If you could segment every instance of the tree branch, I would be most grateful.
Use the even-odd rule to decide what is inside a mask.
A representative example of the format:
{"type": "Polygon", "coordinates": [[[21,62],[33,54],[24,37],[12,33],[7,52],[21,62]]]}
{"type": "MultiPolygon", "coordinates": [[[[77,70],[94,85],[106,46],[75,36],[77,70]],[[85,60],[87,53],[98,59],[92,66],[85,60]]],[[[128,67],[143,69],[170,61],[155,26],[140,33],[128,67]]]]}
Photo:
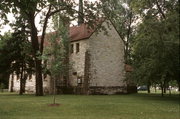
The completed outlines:
{"type": "Polygon", "coordinates": [[[66,7],[59,9],[58,9],[54,11],[49,14],[49,17],[63,10],[67,10],[65,9],[69,7],[67,5],[66,7]]]}
{"type": "Polygon", "coordinates": [[[131,33],[131,29],[132,21],[132,12],[130,12],[129,17],[129,22],[127,34],[127,41],[128,41],[131,33]]]}
{"type": "Polygon", "coordinates": [[[41,41],[40,46],[40,51],[42,55],[43,49],[44,41],[46,29],[47,27],[48,20],[50,16],[49,15],[51,11],[51,7],[53,6],[50,5],[47,13],[45,19],[43,26],[43,30],[41,38],[41,39],[40,43],[41,41]]]}
{"type": "Polygon", "coordinates": [[[46,30],[48,21],[49,17],[50,17],[59,12],[66,9],[68,6],[64,7],[65,8],[58,9],[54,11],[51,12],[52,5],[50,5],[47,13],[45,19],[43,26],[43,31],[41,37],[40,49],[41,55],[43,51],[44,40],[45,36],[46,32],[45,34],[46,30]]]}
{"type": "Polygon", "coordinates": [[[166,18],[166,17],[161,8],[157,0],[155,0],[155,2],[160,13],[165,20],[166,18]]]}

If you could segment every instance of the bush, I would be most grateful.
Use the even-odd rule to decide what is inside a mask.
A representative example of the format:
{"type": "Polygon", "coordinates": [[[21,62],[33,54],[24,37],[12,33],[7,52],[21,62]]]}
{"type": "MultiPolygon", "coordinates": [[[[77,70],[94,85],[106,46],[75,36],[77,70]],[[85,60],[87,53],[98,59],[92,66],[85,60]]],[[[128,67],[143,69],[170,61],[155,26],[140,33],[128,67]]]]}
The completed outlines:
{"type": "Polygon", "coordinates": [[[1,92],[3,92],[3,90],[5,87],[5,86],[2,82],[0,85],[1,92]]]}

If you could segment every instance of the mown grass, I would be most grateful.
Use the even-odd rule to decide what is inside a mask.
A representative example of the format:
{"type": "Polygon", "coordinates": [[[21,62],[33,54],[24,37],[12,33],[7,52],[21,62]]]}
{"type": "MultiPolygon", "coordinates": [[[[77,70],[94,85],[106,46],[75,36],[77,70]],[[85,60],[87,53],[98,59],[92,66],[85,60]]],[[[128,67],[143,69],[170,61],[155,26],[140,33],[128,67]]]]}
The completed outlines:
{"type": "Polygon", "coordinates": [[[60,105],[59,107],[51,107],[47,104],[51,104],[53,99],[49,94],[49,96],[37,97],[33,95],[27,95],[19,96],[18,94],[10,93],[0,93],[0,119],[180,119],[179,95],[175,95],[162,97],[158,94],[148,94],[140,93],[142,94],[120,95],[91,95],[87,96],[81,95],[56,95],[57,101],[60,105]]]}

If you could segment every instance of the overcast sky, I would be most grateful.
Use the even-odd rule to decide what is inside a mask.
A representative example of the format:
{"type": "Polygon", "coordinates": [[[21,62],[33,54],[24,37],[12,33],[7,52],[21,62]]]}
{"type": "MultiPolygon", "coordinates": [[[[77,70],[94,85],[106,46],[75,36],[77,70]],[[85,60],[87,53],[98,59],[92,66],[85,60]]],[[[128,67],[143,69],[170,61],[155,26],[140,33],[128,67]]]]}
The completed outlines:
{"type": "MultiPolygon", "coordinates": [[[[4,25],[0,26],[0,34],[3,35],[4,33],[12,30],[10,26],[7,24],[8,25],[4,25]]],[[[15,18],[12,16],[14,15],[9,13],[7,16],[7,17],[10,22],[11,23],[15,21],[15,18]]],[[[40,16],[37,16],[36,19],[36,25],[38,28],[39,31],[41,28],[41,27],[39,23],[40,16]]],[[[96,1],[100,1],[98,0],[88,0],[93,2],[96,1]]],[[[1,19],[0,21],[0,25],[2,23],[1,19]]],[[[80,0],[75,0],[77,2],[80,0]]],[[[78,7],[77,6],[77,8],[78,8],[78,7]]]]}
{"type": "MultiPolygon", "coordinates": [[[[4,25],[0,26],[0,34],[3,35],[4,33],[9,31],[10,29],[11,31],[11,27],[7,24],[8,25],[4,25]]],[[[11,24],[13,21],[15,21],[15,17],[14,19],[13,14],[8,14],[7,17],[11,24]]],[[[0,21],[0,25],[2,23],[1,19],[0,21]]]]}

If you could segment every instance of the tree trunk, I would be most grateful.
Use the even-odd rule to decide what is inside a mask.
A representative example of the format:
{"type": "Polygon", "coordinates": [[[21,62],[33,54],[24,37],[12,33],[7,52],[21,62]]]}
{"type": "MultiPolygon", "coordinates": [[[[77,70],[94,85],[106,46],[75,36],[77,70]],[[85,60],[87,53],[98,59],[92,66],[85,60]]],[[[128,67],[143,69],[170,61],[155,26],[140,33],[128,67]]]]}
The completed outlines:
{"type": "Polygon", "coordinates": [[[54,93],[54,79],[51,75],[50,80],[50,85],[49,90],[49,94],[53,95],[54,93]]]}
{"type": "Polygon", "coordinates": [[[157,88],[155,83],[154,90],[155,88],[155,92],[156,94],[157,90],[156,88],[157,88]]]}
{"type": "Polygon", "coordinates": [[[161,95],[163,98],[164,94],[164,90],[163,92],[164,88],[163,83],[161,83],[161,95]]]}
{"type": "Polygon", "coordinates": [[[149,94],[150,92],[150,83],[148,81],[147,88],[149,94]]]}
{"type": "Polygon", "coordinates": [[[34,16],[35,17],[33,12],[28,15],[29,18],[29,22],[31,26],[31,38],[33,50],[33,55],[35,59],[35,64],[36,80],[36,96],[43,96],[43,89],[42,74],[42,60],[37,57],[40,57],[42,54],[42,52],[40,52],[40,46],[38,41],[37,30],[36,26],[35,25],[35,20],[34,16]]]}
{"type": "Polygon", "coordinates": [[[23,79],[21,75],[20,82],[20,86],[19,95],[22,95],[23,94],[22,85],[22,81],[23,79]]]}
{"type": "Polygon", "coordinates": [[[36,70],[36,96],[43,96],[43,86],[42,73],[42,65],[41,60],[37,59],[35,60],[36,70]]]}
{"type": "Polygon", "coordinates": [[[56,82],[58,78],[57,77],[56,75],[54,79],[53,77],[54,81],[53,83],[54,85],[53,91],[54,89],[53,94],[53,104],[56,104],[56,92],[57,94],[56,87],[56,82]]]}
{"type": "Polygon", "coordinates": [[[161,91],[161,95],[163,98],[164,95],[163,86],[160,88],[162,88],[161,91]]]}
{"type": "Polygon", "coordinates": [[[26,83],[27,77],[27,73],[26,75],[24,71],[23,81],[22,86],[23,93],[25,93],[26,83]]]}
{"type": "Polygon", "coordinates": [[[25,93],[25,87],[27,76],[25,73],[25,69],[24,71],[25,67],[25,65],[24,61],[23,61],[21,69],[21,73],[20,76],[21,74],[20,81],[20,88],[19,95],[23,95],[21,94],[25,93]]]}
{"type": "Polygon", "coordinates": [[[167,84],[166,80],[164,80],[163,90],[164,94],[166,94],[167,84]]]}
{"type": "Polygon", "coordinates": [[[21,76],[20,83],[20,90],[19,94],[22,95],[24,92],[25,94],[25,89],[26,81],[26,77],[24,75],[26,74],[23,73],[22,75],[24,76],[21,76]]]}
{"type": "Polygon", "coordinates": [[[177,80],[178,88],[179,93],[180,91],[180,80],[177,80]]]}
{"type": "Polygon", "coordinates": [[[169,88],[169,94],[171,97],[171,85],[169,88]]]}
{"type": "Polygon", "coordinates": [[[20,78],[20,86],[19,95],[22,95],[23,93],[23,79],[24,71],[24,67],[22,65],[21,69],[20,78]]]}
{"type": "Polygon", "coordinates": [[[166,86],[164,86],[163,91],[166,95],[166,86]]]}

